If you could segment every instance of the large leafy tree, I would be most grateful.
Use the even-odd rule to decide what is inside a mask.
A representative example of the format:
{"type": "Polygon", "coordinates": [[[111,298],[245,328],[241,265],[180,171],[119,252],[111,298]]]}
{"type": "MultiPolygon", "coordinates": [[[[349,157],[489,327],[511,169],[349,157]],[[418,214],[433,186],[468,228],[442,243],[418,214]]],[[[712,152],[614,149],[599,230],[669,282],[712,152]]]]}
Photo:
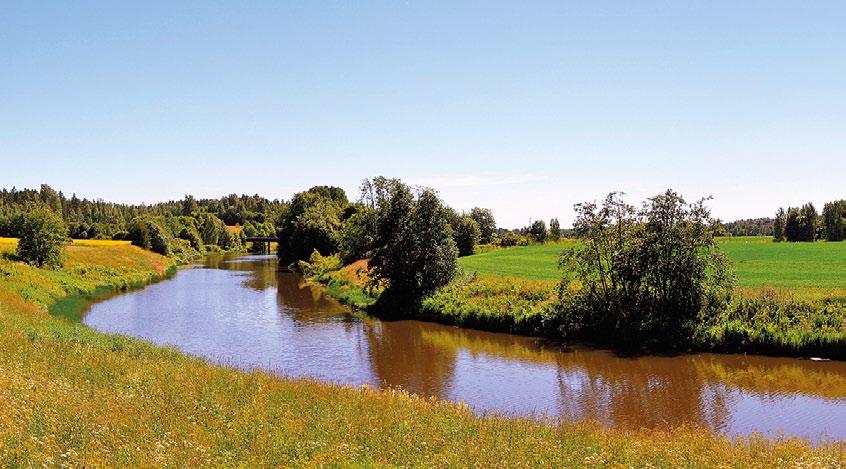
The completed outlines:
{"type": "Polygon", "coordinates": [[[480,232],[480,238],[479,242],[482,244],[490,244],[492,241],[497,228],[495,219],[491,210],[486,208],[475,207],[470,211],[469,215],[478,225],[480,232]]]}
{"type": "Polygon", "coordinates": [[[61,256],[63,247],[67,240],[67,227],[61,217],[52,210],[45,208],[37,208],[21,216],[19,220],[20,226],[20,238],[17,248],[17,255],[20,259],[37,267],[49,266],[56,267],[61,265],[61,256]]]}
{"type": "Polygon", "coordinates": [[[726,304],[732,291],[733,277],[726,260],[714,239],[710,214],[703,200],[690,204],[672,190],[648,199],[639,210],[627,204],[616,194],[610,194],[600,207],[595,202],[576,205],[577,219],[573,227],[583,242],[568,248],[562,253],[561,263],[566,272],[562,287],[562,306],[569,315],[568,321],[595,334],[613,333],[621,340],[661,347],[672,347],[684,344],[691,338],[697,323],[706,321],[726,304]]]}
{"type": "Polygon", "coordinates": [[[453,279],[457,269],[457,252],[447,209],[433,190],[423,189],[416,194],[407,185],[396,179],[377,178],[363,183],[362,201],[374,210],[374,229],[372,255],[370,263],[372,278],[386,287],[377,305],[384,313],[399,314],[408,308],[416,308],[422,299],[453,279]]]}
{"type": "Polygon", "coordinates": [[[315,250],[325,256],[338,252],[341,236],[342,218],[349,203],[342,189],[328,186],[317,186],[294,196],[287,211],[280,218],[277,228],[278,245],[278,256],[283,264],[296,264],[300,261],[307,260],[315,250]]]}

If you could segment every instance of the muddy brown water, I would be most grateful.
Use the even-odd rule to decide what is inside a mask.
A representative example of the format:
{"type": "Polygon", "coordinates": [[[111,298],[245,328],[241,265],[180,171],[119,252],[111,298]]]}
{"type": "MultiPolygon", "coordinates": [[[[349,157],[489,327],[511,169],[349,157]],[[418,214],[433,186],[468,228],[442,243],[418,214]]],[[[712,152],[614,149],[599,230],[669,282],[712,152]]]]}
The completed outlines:
{"type": "Polygon", "coordinates": [[[674,356],[622,357],[610,351],[575,346],[566,347],[547,340],[462,329],[418,321],[382,321],[358,317],[295,274],[278,271],[274,256],[210,257],[201,268],[180,271],[174,278],[93,302],[84,314],[83,323],[100,330],[142,338],[160,345],[172,345],[185,352],[219,363],[246,369],[260,368],[283,376],[310,377],[331,383],[400,387],[419,394],[468,403],[476,412],[534,416],[571,421],[590,418],[609,426],[629,428],[701,425],[730,436],[760,432],[769,436],[797,436],[817,441],[846,440],[846,362],[827,362],[758,356],[701,354],[674,356]]]}

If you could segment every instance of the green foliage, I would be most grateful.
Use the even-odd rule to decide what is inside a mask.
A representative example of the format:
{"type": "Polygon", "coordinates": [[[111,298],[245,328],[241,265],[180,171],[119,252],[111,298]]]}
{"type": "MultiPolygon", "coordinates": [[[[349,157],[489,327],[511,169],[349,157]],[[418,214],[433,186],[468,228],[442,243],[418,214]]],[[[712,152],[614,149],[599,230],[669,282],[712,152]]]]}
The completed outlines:
{"type": "Polygon", "coordinates": [[[219,245],[221,237],[226,230],[226,224],[213,214],[207,213],[201,213],[196,217],[198,229],[204,243],[205,244],[212,244],[219,245]]]}
{"type": "Polygon", "coordinates": [[[39,207],[47,207],[61,215],[69,229],[69,235],[75,239],[116,239],[128,230],[128,225],[132,219],[141,216],[166,217],[192,217],[204,213],[212,214],[228,225],[243,225],[248,221],[267,230],[267,236],[274,234],[273,222],[286,205],[278,200],[271,200],[255,195],[251,196],[231,194],[219,199],[196,199],[188,194],[183,200],[158,203],[153,205],[131,205],[111,203],[100,200],[79,199],[75,194],[69,198],[43,184],[40,190],[24,189],[0,190],[0,236],[19,237],[16,227],[8,223],[13,217],[39,207]]]}
{"type": "Polygon", "coordinates": [[[37,267],[47,266],[56,268],[62,264],[62,249],[67,240],[67,228],[59,215],[47,208],[38,208],[20,217],[20,239],[17,246],[17,257],[22,260],[37,267]]]}
{"type": "Polygon", "coordinates": [[[639,211],[622,201],[616,193],[609,194],[601,207],[592,202],[576,205],[577,219],[574,226],[583,243],[568,247],[561,255],[561,265],[566,272],[560,290],[564,315],[575,316],[588,334],[606,334],[613,331],[621,341],[631,341],[656,347],[673,347],[690,342],[697,322],[707,320],[725,308],[733,288],[730,270],[712,235],[710,214],[702,201],[689,205],[673,191],[650,198],[639,211]],[[573,290],[573,281],[581,287],[573,290]]]}
{"type": "Polygon", "coordinates": [[[340,255],[336,254],[325,256],[321,255],[316,249],[312,253],[308,261],[299,261],[298,265],[299,269],[305,276],[314,278],[319,281],[325,280],[325,276],[331,272],[336,271],[342,267],[340,255]]]}
{"type": "Polygon", "coordinates": [[[816,227],[818,215],[812,203],[807,203],[800,208],[790,207],[787,212],[785,218],[785,240],[792,242],[798,242],[802,241],[807,242],[814,241],[816,237],[816,227]]]}
{"type": "Polygon", "coordinates": [[[545,222],[542,220],[536,220],[527,230],[527,234],[533,241],[538,242],[544,242],[548,239],[548,234],[545,222]]]}
{"type": "Polygon", "coordinates": [[[187,225],[182,227],[179,232],[178,237],[189,242],[192,248],[200,252],[204,251],[204,243],[197,229],[193,224],[187,225]]]}
{"type": "Polygon", "coordinates": [[[422,301],[420,317],[429,320],[464,327],[529,335],[552,335],[554,327],[548,319],[555,316],[555,282],[486,275],[482,276],[475,273],[466,273],[459,276],[447,286],[438,290],[422,301]]]}
{"type": "Polygon", "coordinates": [[[549,235],[549,239],[554,242],[560,241],[561,237],[561,231],[559,222],[557,218],[552,218],[550,221],[549,235]]]}
{"type": "Polygon", "coordinates": [[[783,208],[779,208],[773,221],[773,238],[775,242],[780,242],[785,240],[785,236],[786,214],[783,208]]]}
{"type": "Polygon", "coordinates": [[[496,224],[495,219],[491,210],[486,208],[475,207],[470,211],[469,216],[478,224],[480,231],[480,236],[479,243],[484,244],[489,244],[493,242],[493,239],[496,232],[496,224]]]}
{"type": "Polygon", "coordinates": [[[199,256],[204,247],[200,240],[192,217],[161,217],[141,216],[132,220],[129,225],[128,237],[132,244],[159,254],[170,257],[181,264],[187,263],[199,256]],[[195,248],[199,243],[200,249],[195,248]]]}
{"type": "Polygon", "coordinates": [[[342,217],[349,203],[342,189],[333,187],[318,186],[295,195],[292,200],[289,209],[280,219],[277,227],[278,247],[278,256],[284,265],[296,265],[298,261],[306,260],[315,249],[322,255],[330,255],[338,252],[341,237],[342,217]]]}
{"type": "Polygon", "coordinates": [[[375,214],[373,210],[364,208],[349,217],[343,224],[340,239],[339,248],[342,259],[345,264],[351,263],[357,260],[370,257],[372,247],[374,242],[375,222],[375,214]]]}
{"type": "Polygon", "coordinates": [[[147,219],[145,222],[146,229],[149,234],[150,244],[150,248],[152,251],[165,256],[170,256],[172,248],[171,237],[167,230],[156,221],[152,219],[147,219]]]}
{"type": "Polygon", "coordinates": [[[843,241],[846,237],[846,199],[828,203],[824,207],[822,215],[824,226],[824,232],[825,238],[829,241],[843,241]]]}
{"type": "Polygon", "coordinates": [[[432,190],[423,189],[415,196],[407,185],[396,179],[375,178],[364,182],[361,199],[376,213],[376,229],[374,239],[373,254],[370,264],[373,281],[385,283],[385,290],[379,300],[382,311],[398,314],[406,308],[416,309],[422,299],[450,282],[456,273],[457,253],[447,209],[432,190]]]}
{"type": "Polygon", "coordinates": [[[481,237],[481,232],[478,224],[472,217],[466,216],[460,219],[454,233],[454,237],[459,256],[468,256],[473,254],[477,245],[478,245],[481,237]]]}
{"type": "Polygon", "coordinates": [[[130,240],[133,245],[146,249],[151,249],[151,244],[150,233],[146,223],[145,217],[137,217],[130,222],[128,229],[128,240],[130,240]]]}
{"type": "Polygon", "coordinates": [[[839,359],[846,359],[846,303],[840,301],[801,299],[789,293],[768,289],[754,295],[741,295],[722,312],[707,322],[701,323],[699,337],[710,349],[756,353],[818,356],[839,359]]]}
{"type": "Polygon", "coordinates": [[[500,246],[504,247],[527,246],[529,243],[529,239],[516,233],[508,231],[502,234],[497,238],[495,239],[495,243],[500,246]]]}
{"type": "Polygon", "coordinates": [[[224,250],[231,251],[239,251],[243,249],[243,244],[242,244],[240,235],[232,232],[228,229],[225,229],[220,238],[220,245],[224,250]]]}

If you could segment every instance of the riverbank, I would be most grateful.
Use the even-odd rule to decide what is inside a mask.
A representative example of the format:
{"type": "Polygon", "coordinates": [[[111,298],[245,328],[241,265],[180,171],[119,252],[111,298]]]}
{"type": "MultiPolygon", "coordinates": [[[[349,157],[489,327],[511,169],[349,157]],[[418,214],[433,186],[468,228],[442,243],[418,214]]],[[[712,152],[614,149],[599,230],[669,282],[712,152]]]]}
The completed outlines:
{"type": "Polygon", "coordinates": [[[290,465],[300,463],[398,465],[575,466],[613,465],[712,466],[725,464],[780,467],[786,465],[829,467],[844,463],[843,443],[815,448],[800,440],[775,441],[759,438],[731,441],[702,429],[625,431],[602,429],[593,424],[547,425],[530,419],[480,418],[460,405],[420,398],[401,391],[383,391],[325,385],[305,380],[285,380],[263,373],[242,373],[122,336],[104,334],[48,314],[45,309],[59,297],[108,284],[116,288],[150,276],[164,275],[171,266],[167,259],[128,245],[115,251],[98,247],[70,250],[63,271],[41,271],[0,258],[0,381],[0,466],[23,466],[41,463],[56,465],[290,465]]]}
{"type": "MultiPolygon", "coordinates": [[[[739,286],[726,310],[711,322],[699,325],[694,343],[689,345],[693,350],[729,353],[749,353],[782,356],[846,359],[846,285],[840,272],[846,264],[846,243],[775,244],[760,238],[720,240],[721,245],[736,268],[739,286]]],[[[570,241],[495,250],[459,259],[464,270],[451,284],[425,299],[412,318],[483,330],[533,336],[585,340],[613,346],[614,342],[606,337],[588,336],[574,333],[558,300],[560,271],[557,266],[557,255],[570,241]]],[[[366,290],[366,262],[361,261],[336,271],[328,269],[319,270],[312,278],[327,286],[330,294],[353,307],[365,309],[374,303],[379,293],[366,290]]]]}

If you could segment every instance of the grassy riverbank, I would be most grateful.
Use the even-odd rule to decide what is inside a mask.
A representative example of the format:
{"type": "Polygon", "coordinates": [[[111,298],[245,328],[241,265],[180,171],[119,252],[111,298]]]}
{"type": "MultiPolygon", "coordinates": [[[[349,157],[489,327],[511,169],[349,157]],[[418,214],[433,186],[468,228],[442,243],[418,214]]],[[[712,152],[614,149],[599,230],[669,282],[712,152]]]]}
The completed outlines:
{"type": "Polygon", "coordinates": [[[830,467],[844,463],[844,444],[813,448],[800,440],[776,441],[758,438],[733,442],[702,429],[678,429],[671,431],[633,431],[603,430],[591,424],[553,426],[526,419],[480,418],[458,405],[424,399],[399,391],[352,389],[223,368],[133,339],[101,333],[48,314],[45,308],[63,296],[95,291],[100,287],[118,288],[166,273],[172,264],[166,259],[131,246],[69,246],[64,270],[55,271],[38,270],[0,257],[0,402],[0,466],[56,465],[87,466],[186,465],[278,465],[307,464],[542,466],[715,466],[720,465],[830,467]]]}
{"type": "MultiPolygon", "coordinates": [[[[820,356],[846,360],[846,243],[773,243],[768,238],[721,238],[720,245],[732,263],[736,273],[738,288],[728,309],[711,323],[701,325],[694,345],[704,350],[798,356],[820,356]]],[[[568,336],[570,330],[556,300],[561,273],[557,265],[558,254],[573,240],[561,242],[494,250],[459,259],[465,273],[424,301],[418,317],[443,323],[486,330],[555,337],[568,336]]],[[[361,271],[360,264],[355,270],[347,266],[339,272],[327,272],[319,279],[330,287],[330,293],[357,307],[366,307],[375,300],[361,290],[365,276],[352,275],[352,270],[361,271]]]]}

